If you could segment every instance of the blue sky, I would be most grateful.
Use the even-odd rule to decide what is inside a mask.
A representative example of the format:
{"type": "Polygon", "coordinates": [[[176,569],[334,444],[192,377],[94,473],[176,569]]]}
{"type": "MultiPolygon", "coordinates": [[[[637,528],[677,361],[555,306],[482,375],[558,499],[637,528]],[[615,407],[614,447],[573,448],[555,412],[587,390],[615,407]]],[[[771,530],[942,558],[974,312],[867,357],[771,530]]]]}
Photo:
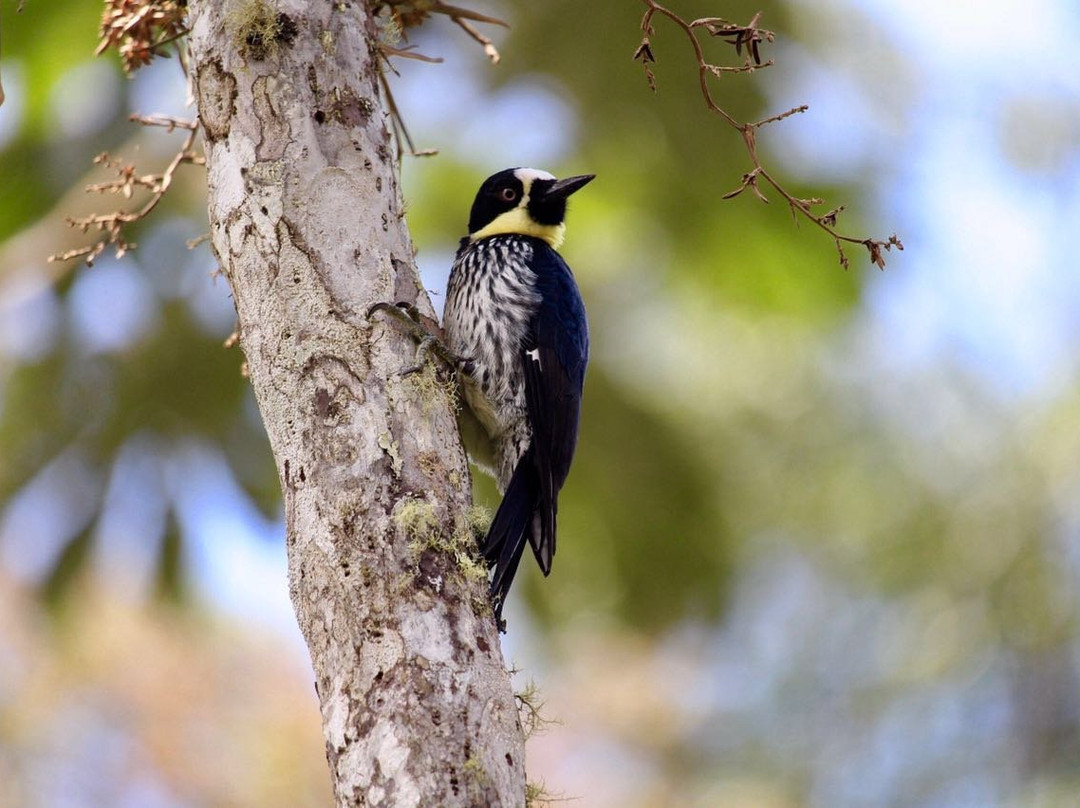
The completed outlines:
{"type": "MultiPolygon", "coordinates": [[[[903,233],[907,251],[873,282],[867,301],[866,324],[889,348],[888,360],[922,364],[949,358],[974,373],[1005,399],[1050,395],[1075,371],[1080,282],[1074,241],[1080,227],[1080,5],[1054,0],[968,4],[857,0],[853,5],[878,23],[911,71],[897,97],[911,106],[900,132],[884,139],[882,147],[899,150],[884,160],[889,176],[876,202],[879,217],[903,233]]],[[[880,113],[867,119],[881,131],[890,115],[868,98],[865,106],[880,113]]],[[[890,86],[887,75],[876,86],[890,86]]],[[[847,116],[857,127],[860,115],[847,116]]]]}

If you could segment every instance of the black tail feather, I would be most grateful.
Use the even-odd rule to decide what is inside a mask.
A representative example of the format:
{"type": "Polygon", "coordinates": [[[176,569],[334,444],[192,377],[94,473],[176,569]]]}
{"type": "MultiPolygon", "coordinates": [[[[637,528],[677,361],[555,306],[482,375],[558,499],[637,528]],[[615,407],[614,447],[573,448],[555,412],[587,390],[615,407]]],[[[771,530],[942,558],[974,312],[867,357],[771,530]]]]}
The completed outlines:
{"type": "Polygon", "coordinates": [[[540,487],[530,449],[518,464],[493,520],[482,550],[485,560],[495,568],[490,591],[496,619],[501,625],[501,612],[528,539],[540,491],[540,487]]]}
{"type": "Polygon", "coordinates": [[[523,554],[525,547],[525,541],[523,537],[515,543],[508,542],[504,545],[503,550],[497,563],[496,571],[492,581],[490,593],[495,620],[500,630],[505,632],[505,623],[502,617],[502,611],[508,596],[509,590],[523,554]]]}

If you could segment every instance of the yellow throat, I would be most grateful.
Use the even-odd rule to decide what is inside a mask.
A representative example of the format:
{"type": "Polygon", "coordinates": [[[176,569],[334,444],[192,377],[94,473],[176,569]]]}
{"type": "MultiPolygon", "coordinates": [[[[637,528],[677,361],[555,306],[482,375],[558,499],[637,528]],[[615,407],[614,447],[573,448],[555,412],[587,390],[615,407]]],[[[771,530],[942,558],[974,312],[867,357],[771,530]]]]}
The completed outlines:
{"type": "Polygon", "coordinates": [[[495,235],[510,234],[516,234],[536,237],[545,240],[553,249],[558,249],[564,241],[565,235],[565,224],[561,223],[557,225],[544,225],[536,222],[528,213],[527,209],[520,205],[514,209],[502,213],[487,225],[469,236],[471,242],[495,235]]]}

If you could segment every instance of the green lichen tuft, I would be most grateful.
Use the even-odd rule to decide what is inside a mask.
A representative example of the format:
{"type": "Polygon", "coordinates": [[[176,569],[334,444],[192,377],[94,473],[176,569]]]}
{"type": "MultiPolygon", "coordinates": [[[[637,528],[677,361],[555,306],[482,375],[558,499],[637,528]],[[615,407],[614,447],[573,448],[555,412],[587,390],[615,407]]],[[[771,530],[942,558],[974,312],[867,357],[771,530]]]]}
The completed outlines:
{"type": "Polygon", "coordinates": [[[465,581],[487,581],[487,569],[479,555],[479,538],[484,535],[491,518],[489,510],[481,506],[471,506],[459,517],[454,520],[453,528],[449,535],[443,530],[434,506],[429,502],[416,498],[409,498],[401,501],[397,506],[392,517],[395,526],[408,540],[407,548],[411,562],[418,562],[425,550],[448,556],[453,560],[454,568],[465,581]]]}
{"type": "Polygon", "coordinates": [[[429,361],[420,370],[406,377],[421,402],[422,408],[425,414],[430,414],[436,407],[446,403],[455,414],[459,407],[457,384],[455,378],[442,379],[437,371],[433,362],[429,361]]]}
{"type": "Polygon", "coordinates": [[[526,740],[537,734],[542,734],[553,722],[543,716],[544,703],[539,687],[534,681],[530,680],[522,690],[514,693],[517,704],[524,736],[526,740]]]}
{"type": "Polygon", "coordinates": [[[377,29],[377,40],[380,45],[396,46],[400,44],[404,35],[403,28],[400,20],[391,12],[391,3],[379,2],[373,7],[375,21],[377,29]]]}
{"type": "Polygon", "coordinates": [[[324,30],[319,33],[319,40],[325,54],[328,55],[333,55],[335,48],[335,39],[332,31],[324,30]]]}
{"type": "Polygon", "coordinates": [[[490,777],[477,756],[470,754],[466,759],[462,767],[467,793],[475,798],[474,803],[483,795],[490,783],[490,777]]]}
{"type": "Polygon", "coordinates": [[[439,522],[434,506],[426,501],[415,498],[408,498],[399,502],[393,513],[392,519],[397,529],[409,539],[410,553],[415,545],[417,549],[417,556],[424,547],[438,543],[439,522]]]}
{"type": "Polygon", "coordinates": [[[452,540],[454,557],[458,567],[468,580],[486,582],[488,573],[486,565],[480,557],[478,551],[482,540],[486,534],[492,518],[490,510],[482,505],[471,505],[466,510],[463,516],[457,520],[452,540]]]}
{"type": "Polygon", "coordinates": [[[282,47],[291,44],[298,32],[295,24],[289,16],[280,12],[264,0],[236,0],[225,14],[225,26],[231,37],[234,45],[245,58],[255,61],[262,61],[277,54],[282,47]]]}
{"type": "Polygon", "coordinates": [[[547,791],[545,784],[543,782],[527,781],[525,789],[525,804],[526,808],[545,808],[550,805],[556,800],[555,796],[547,791]]]}
{"type": "Polygon", "coordinates": [[[472,755],[468,757],[463,765],[463,771],[471,776],[480,780],[486,780],[487,775],[479,759],[476,756],[472,755]]]}
{"type": "Polygon", "coordinates": [[[478,542],[486,536],[492,520],[492,514],[490,508],[483,505],[474,504],[469,506],[465,513],[463,524],[469,531],[473,540],[478,542]]]}

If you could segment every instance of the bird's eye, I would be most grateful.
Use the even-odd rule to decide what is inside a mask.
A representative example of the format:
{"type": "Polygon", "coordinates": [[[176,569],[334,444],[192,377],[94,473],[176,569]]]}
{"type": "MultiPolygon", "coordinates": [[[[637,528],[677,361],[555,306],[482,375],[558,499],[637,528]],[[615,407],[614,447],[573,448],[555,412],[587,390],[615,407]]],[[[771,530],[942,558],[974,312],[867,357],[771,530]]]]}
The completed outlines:
{"type": "Polygon", "coordinates": [[[515,189],[507,187],[500,190],[500,198],[506,202],[513,202],[517,197],[517,193],[515,189]]]}

